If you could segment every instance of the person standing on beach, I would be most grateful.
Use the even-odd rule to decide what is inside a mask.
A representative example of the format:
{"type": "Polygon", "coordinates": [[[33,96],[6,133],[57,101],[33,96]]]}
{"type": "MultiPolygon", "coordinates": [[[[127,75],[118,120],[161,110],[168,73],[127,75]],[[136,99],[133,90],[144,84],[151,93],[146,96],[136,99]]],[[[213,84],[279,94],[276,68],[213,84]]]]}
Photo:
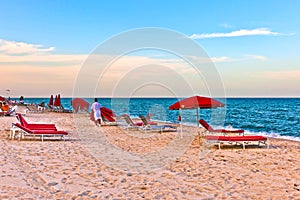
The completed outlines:
{"type": "Polygon", "coordinates": [[[22,95],[19,100],[19,103],[23,105],[24,103],[24,97],[22,95]]]}
{"type": "Polygon", "coordinates": [[[100,103],[99,104],[97,97],[96,99],[95,97],[94,102],[92,105],[92,110],[93,112],[96,125],[98,126],[99,123],[99,126],[101,126],[101,107],[102,107],[100,103]],[[97,123],[98,121],[98,124],[97,123]]]}

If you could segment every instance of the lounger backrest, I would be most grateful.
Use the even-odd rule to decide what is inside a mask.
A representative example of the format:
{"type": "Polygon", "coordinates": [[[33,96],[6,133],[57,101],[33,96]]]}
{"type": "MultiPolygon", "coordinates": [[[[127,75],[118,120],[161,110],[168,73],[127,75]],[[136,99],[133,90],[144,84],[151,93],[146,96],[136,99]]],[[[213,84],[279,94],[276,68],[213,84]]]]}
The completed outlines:
{"type": "Polygon", "coordinates": [[[15,115],[17,119],[21,124],[21,121],[19,117],[19,113],[18,113],[15,115]]]}
{"type": "Polygon", "coordinates": [[[139,116],[142,121],[144,125],[150,125],[147,120],[144,116],[139,116]]]}
{"type": "Polygon", "coordinates": [[[201,119],[200,118],[199,122],[203,127],[209,131],[214,131],[214,130],[205,120],[201,119]]]}
{"type": "Polygon", "coordinates": [[[21,126],[22,125],[25,127],[29,126],[28,125],[27,121],[25,119],[22,115],[21,113],[16,114],[18,115],[21,126]]]}
{"type": "Polygon", "coordinates": [[[128,124],[131,126],[135,126],[134,122],[132,120],[129,115],[125,114],[124,113],[123,117],[127,123],[128,124]]]}
{"type": "Polygon", "coordinates": [[[29,129],[22,125],[18,123],[17,123],[14,125],[28,133],[33,133],[32,130],[29,129]]]}

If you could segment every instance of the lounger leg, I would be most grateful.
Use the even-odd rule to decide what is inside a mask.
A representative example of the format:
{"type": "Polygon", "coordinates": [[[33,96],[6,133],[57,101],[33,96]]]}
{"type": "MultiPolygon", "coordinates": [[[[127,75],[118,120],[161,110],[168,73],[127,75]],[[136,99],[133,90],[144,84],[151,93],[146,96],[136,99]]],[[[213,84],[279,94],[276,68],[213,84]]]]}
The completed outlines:
{"type": "Polygon", "coordinates": [[[245,151],[245,142],[243,142],[243,148],[245,151]]]}
{"type": "Polygon", "coordinates": [[[13,140],[14,139],[16,135],[16,131],[20,132],[20,130],[18,128],[14,127],[13,126],[10,130],[10,139],[13,140]]]}
{"type": "Polygon", "coordinates": [[[10,138],[12,141],[15,136],[15,130],[11,129],[10,134],[10,138]]]}
{"type": "Polygon", "coordinates": [[[18,140],[19,143],[21,139],[21,138],[25,137],[23,135],[23,131],[19,131],[18,136],[17,134],[18,140]]]}

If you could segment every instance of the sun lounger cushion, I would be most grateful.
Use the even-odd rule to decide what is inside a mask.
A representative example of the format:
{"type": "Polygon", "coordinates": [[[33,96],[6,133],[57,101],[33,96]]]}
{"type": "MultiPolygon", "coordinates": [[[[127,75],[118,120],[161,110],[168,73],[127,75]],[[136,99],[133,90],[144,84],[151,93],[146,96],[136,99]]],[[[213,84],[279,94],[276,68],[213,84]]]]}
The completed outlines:
{"type": "Polygon", "coordinates": [[[37,130],[42,129],[47,130],[45,129],[52,130],[57,130],[55,124],[41,124],[37,123],[33,124],[34,123],[29,124],[22,115],[21,113],[17,113],[16,117],[22,126],[23,126],[29,129],[37,130]]]}
{"type": "Polygon", "coordinates": [[[206,138],[204,139],[208,140],[221,141],[234,142],[251,141],[267,141],[267,138],[263,136],[257,136],[253,135],[245,136],[218,136],[212,135],[208,135],[204,137],[206,138]]]}
{"type": "Polygon", "coordinates": [[[14,125],[21,129],[27,133],[31,134],[35,134],[40,135],[38,134],[45,135],[67,135],[69,134],[65,131],[49,130],[36,130],[30,129],[21,125],[22,124],[17,123],[14,125]]]}
{"type": "MultiPolygon", "coordinates": [[[[142,126],[145,124],[142,122],[135,122],[135,125],[138,126],[142,126]]],[[[157,125],[157,123],[155,122],[149,121],[151,122],[147,122],[151,125],[157,125]]]]}

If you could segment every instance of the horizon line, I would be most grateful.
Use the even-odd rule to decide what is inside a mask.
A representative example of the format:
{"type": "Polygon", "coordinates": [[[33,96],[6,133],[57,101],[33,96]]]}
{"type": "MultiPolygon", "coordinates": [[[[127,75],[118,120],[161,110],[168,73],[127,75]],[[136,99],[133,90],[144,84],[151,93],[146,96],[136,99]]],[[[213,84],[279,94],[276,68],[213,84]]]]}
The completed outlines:
{"type": "MultiPolygon", "coordinates": [[[[176,97],[170,96],[133,96],[135,97],[121,96],[112,97],[110,96],[97,96],[89,97],[85,96],[75,97],[70,96],[62,97],[61,95],[61,98],[183,98],[192,97],[190,96],[180,96],[176,97]]],[[[213,98],[300,98],[300,96],[227,96],[225,97],[210,97],[213,98]]],[[[27,96],[21,95],[25,98],[50,98],[50,96],[31,96],[25,97],[27,96]]],[[[18,99],[21,97],[9,97],[12,99],[18,99]]],[[[191,95],[194,96],[201,96],[208,97],[210,96],[200,95],[191,95]]]]}

